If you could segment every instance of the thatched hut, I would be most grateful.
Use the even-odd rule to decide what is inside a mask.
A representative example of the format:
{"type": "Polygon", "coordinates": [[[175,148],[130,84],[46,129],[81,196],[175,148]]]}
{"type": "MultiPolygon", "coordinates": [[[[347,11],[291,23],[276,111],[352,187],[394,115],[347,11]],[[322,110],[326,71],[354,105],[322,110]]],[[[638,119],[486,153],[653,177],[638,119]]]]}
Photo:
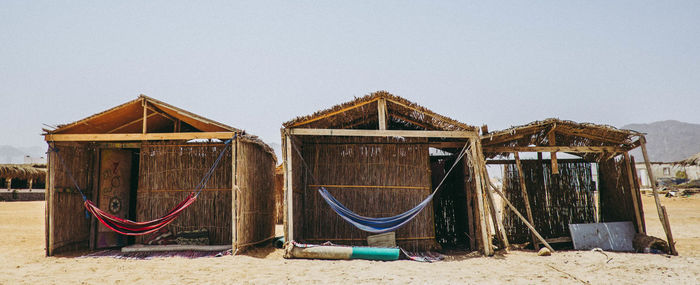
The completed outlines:
{"type": "Polygon", "coordinates": [[[272,149],[254,136],[246,135],[244,131],[207,119],[160,101],[142,95],[134,100],[70,124],[62,125],[54,130],[45,130],[45,139],[52,150],[48,158],[48,175],[46,223],[46,255],[82,248],[92,249],[114,247],[143,242],[145,237],[128,238],[111,231],[92,217],[87,219],[81,196],[71,180],[71,175],[88,198],[100,208],[115,215],[137,221],[145,221],[161,217],[186,197],[197,185],[223,150],[222,159],[196,201],[167,227],[174,234],[184,231],[207,229],[210,245],[230,245],[237,249],[265,241],[274,236],[273,176],[276,159],[272,149]],[[228,146],[222,142],[229,139],[234,139],[228,146]]]}
{"type": "Polygon", "coordinates": [[[323,186],[340,202],[359,215],[370,217],[388,217],[407,211],[428,197],[458,157],[458,153],[466,146],[468,154],[459,161],[432,202],[413,219],[395,232],[396,244],[406,249],[419,251],[439,248],[467,250],[479,250],[488,255],[493,252],[487,224],[482,178],[477,150],[479,142],[476,128],[435,113],[403,98],[381,91],[284,123],[282,128],[285,180],[285,235],[287,240],[309,243],[331,242],[346,245],[366,245],[369,234],[354,227],[332,211],[316,190],[323,186]]]}
{"type": "Polygon", "coordinates": [[[40,164],[0,164],[0,183],[0,187],[4,186],[7,190],[16,189],[40,189],[45,187],[46,175],[46,165],[40,164]]]}
{"type": "MultiPolygon", "coordinates": [[[[583,223],[629,221],[633,223],[638,233],[646,233],[639,185],[633,157],[627,152],[641,145],[647,167],[649,167],[644,134],[630,130],[621,130],[610,126],[553,119],[548,119],[499,131],[482,134],[483,153],[486,158],[505,157],[510,159],[490,160],[486,164],[504,164],[503,185],[505,195],[521,212],[526,213],[530,222],[547,241],[570,241],[569,223],[583,223]],[[521,160],[519,153],[537,153],[537,158],[521,160]],[[595,203],[594,194],[596,187],[594,176],[598,179],[599,204],[595,203]],[[558,159],[557,153],[566,153],[578,158],[558,159]],[[544,159],[542,153],[550,153],[549,158],[544,159]]],[[[516,243],[530,241],[536,246],[539,242],[525,225],[507,211],[503,222],[509,241],[516,243]]],[[[659,202],[657,190],[654,185],[657,208],[668,239],[673,249],[672,236],[665,211],[659,202]]]]}

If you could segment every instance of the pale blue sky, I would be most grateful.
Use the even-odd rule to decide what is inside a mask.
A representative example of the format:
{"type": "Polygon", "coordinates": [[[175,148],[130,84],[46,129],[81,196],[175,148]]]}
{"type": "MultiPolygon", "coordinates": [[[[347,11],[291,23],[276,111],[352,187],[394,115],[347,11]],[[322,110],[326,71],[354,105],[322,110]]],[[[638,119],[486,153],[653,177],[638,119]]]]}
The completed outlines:
{"type": "Polygon", "coordinates": [[[491,130],[551,117],[616,125],[673,119],[700,124],[700,1],[525,1],[474,3],[422,1],[281,1],[277,2],[191,1],[5,1],[0,2],[0,92],[1,102],[0,144],[29,146],[44,145],[39,135],[43,122],[52,125],[74,121],[132,99],[142,93],[263,137],[266,141],[278,143],[280,123],[377,90],[385,90],[414,101],[438,112],[473,125],[489,124],[491,130]]]}

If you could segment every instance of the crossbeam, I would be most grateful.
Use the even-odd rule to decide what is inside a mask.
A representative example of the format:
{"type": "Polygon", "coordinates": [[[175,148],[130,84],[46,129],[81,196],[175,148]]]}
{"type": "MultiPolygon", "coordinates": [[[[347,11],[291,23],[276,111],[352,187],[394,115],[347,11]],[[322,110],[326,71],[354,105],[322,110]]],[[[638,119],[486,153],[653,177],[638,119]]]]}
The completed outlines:
{"type": "Polygon", "coordinates": [[[412,130],[366,130],[344,129],[316,129],[294,128],[289,130],[289,134],[294,135],[323,136],[354,136],[377,137],[419,137],[442,138],[478,138],[478,134],[475,132],[461,131],[434,131],[412,130]]]}
{"type": "Polygon", "coordinates": [[[181,133],[149,133],[107,134],[45,134],[45,141],[116,141],[143,141],[166,140],[180,140],[203,139],[228,139],[234,136],[235,132],[185,132],[181,133]]]}
{"type": "Polygon", "coordinates": [[[585,153],[621,153],[625,152],[625,149],[619,147],[611,146],[543,146],[521,147],[490,147],[484,146],[483,149],[485,153],[502,153],[525,152],[562,152],[585,153]]]}

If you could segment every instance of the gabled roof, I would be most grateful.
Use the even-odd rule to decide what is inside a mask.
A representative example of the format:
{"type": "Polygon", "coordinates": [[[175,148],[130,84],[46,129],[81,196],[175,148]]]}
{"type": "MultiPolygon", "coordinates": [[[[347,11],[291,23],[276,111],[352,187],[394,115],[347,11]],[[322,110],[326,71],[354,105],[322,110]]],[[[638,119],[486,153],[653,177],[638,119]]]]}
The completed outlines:
{"type": "Polygon", "coordinates": [[[555,146],[567,146],[576,147],[589,146],[593,147],[606,146],[620,147],[627,149],[631,149],[635,148],[637,142],[633,140],[645,134],[631,130],[622,130],[611,126],[588,123],[578,123],[573,121],[550,118],[542,121],[537,121],[524,125],[512,127],[504,130],[482,134],[481,139],[482,146],[487,147],[517,147],[540,146],[550,146],[549,135],[553,132],[554,136],[555,146]]]}
{"type": "Polygon", "coordinates": [[[146,108],[147,133],[195,132],[236,132],[240,130],[192,113],[141,94],[137,99],[128,102],[69,124],[59,125],[57,129],[45,132],[49,134],[100,134],[123,133],[141,133],[142,129],[144,108],[146,108]]]}
{"type": "Polygon", "coordinates": [[[345,103],[340,104],[325,110],[318,111],[313,114],[296,118],[283,124],[284,128],[309,128],[332,129],[376,129],[379,123],[378,101],[385,99],[388,120],[387,129],[402,130],[431,130],[454,131],[477,131],[476,127],[465,124],[434,112],[401,97],[393,95],[385,91],[379,91],[345,103]]]}

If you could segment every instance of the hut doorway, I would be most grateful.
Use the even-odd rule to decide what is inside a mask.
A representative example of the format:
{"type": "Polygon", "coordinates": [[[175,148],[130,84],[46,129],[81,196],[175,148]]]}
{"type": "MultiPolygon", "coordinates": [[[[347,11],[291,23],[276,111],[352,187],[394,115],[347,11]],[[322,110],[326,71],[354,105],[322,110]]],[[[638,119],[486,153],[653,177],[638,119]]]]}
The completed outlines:
{"type": "MultiPolygon", "coordinates": [[[[138,154],[136,149],[103,149],[100,151],[97,202],[98,207],[107,211],[111,214],[122,218],[133,219],[135,215],[137,180],[138,182],[138,154]]],[[[97,226],[96,237],[96,248],[103,248],[118,247],[133,243],[133,238],[128,237],[117,233],[108,228],[103,224],[96,222],[97,226]]]]}
{"type": "MultiPolygon", "coordinates": [[[[462,250],[467,249],[471,249],[470,246],[468,233],[467,206],[463,201],[467,201],[465,185],[465,180],[463,168],[463,163],[458,163],[453,170],[448,176],[433,200],[434,208],[435,232],[436,240],[444,250],[457,249],[462,250]]],[[[431,175],[431,179],[433,188],[437,186],[454,163],[456,158],[454,155],[431,155],[430,159],[431,175]]]]}

